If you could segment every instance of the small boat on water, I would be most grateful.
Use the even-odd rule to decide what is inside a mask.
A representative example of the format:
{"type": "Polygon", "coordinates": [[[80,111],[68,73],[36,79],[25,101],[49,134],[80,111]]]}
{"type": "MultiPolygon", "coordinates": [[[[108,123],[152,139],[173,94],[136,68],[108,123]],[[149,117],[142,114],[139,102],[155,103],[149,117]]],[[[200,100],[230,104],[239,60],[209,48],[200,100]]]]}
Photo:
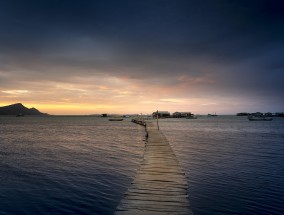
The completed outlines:
{"type": "Polygon", "coordinates": [[[123,121],[123,118],[119,116],[113,116],[115,117],[109,118],[109,121],[123,121]]]}
{"type": "Polygon", "coordinates": [[[123,118],[110,118],[109,121],[123,121],[123,118]]]}
{"type": "Polygon", "coordinates": [[[189,116],[187,116],[186,119],[197,119],[197,116],[191,115],[189,116]]]}
{"type": "Polygon", "coordinates": [[[248,120],[251,121],[272,121],[273,119],[274,118],[269,118],[262,116],[248,116],[248,120]]]}
{"type": "Polygon", "coordinates": [[[216,114],[208,114],[208,117],[215,117],[219,116],[215,113],[216,114]]]}

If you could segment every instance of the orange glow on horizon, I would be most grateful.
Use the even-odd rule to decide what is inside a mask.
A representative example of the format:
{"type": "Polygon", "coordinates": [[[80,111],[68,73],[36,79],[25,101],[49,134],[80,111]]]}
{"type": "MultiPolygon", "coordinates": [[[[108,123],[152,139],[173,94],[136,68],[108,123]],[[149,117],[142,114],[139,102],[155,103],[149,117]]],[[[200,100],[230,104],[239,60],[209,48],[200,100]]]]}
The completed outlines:
{"type": "Polygon", "coordinates": [[[152,78],[147,81],[143,80],[106,76],[102,76],[98,81],[98,77],[86,79],[80,79],[71,84],[58,82],[44,82],[40,84],[38,82],[34,84],[30,82],[20,89],[14,88],[4,89],[0,90],[0,95],[1,101],[0,106],[4,106],[16,103],[20,103],[29,108],[33,107],[37,109],[41,112],[53,115],[84,115],[108,113],[109,114],[141,114],[139,113],[150,114],[157,110],[161,110],[168,111],[172,113],[178,111],[187,111],[196,114],[205,114],[213,112],[229,112],[233,113],[243,106],[244,101],[229,97],[210,95],[210,89],[200,89],[199,84],[203,84],[208,85],[216,83],[208,77],[192,79],[186,76],[181,76],[164,83],[159,83],[159,79],[152,78]]]}

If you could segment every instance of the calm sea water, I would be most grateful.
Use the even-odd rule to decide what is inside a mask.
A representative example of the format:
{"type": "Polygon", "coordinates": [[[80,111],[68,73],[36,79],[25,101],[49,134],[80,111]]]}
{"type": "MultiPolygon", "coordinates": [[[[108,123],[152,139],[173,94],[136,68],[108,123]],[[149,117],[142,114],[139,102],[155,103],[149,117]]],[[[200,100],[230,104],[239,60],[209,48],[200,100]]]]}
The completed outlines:
{"type": "Polygon", "coordinates": [[[112,214],[135,174],[143,155],[145,131],[141,126],[126,121],[118,122],[110,122],[106,119],[91,117],[0,117],[0,214],[25,214],[29,215],[40,214],[112,214]]]}
{"type": "Polygon", "coordinates": [[[205,117],[195,119],[187,119],[177,120],[173,119],[165,120],[160,120],[160,125],[161,129],[170,142],[180,161],[188,177],[189,191],[189,195],[190,201],[193,211],[196,215],[213,215],[237,214],[244,215],[267,214],[284,215],[284,118],[276,118],[270,122],[254,122],[248,121],[246,117],[231,116],[211,117],[205,117]]]}
{"type": "MultiPolygon", "coordinates": [[[[0,214],[45,214],[112,214],[124,193],[132,181],[143,155],[145,131],[143,127],[132,123],[128,120],[120,122],[110,122],[106,119],[93,117],[0,117],[0,214]]],[[[250,122],[244,117],[230,117],[201,117],[197,119],[170,119],[160,120],[160,128],[170,142],[180,161],[188,177],[190,202],[195,215],[244,214],[284,214],[284,119],[276,118],[270,122],[250,122]]]]}

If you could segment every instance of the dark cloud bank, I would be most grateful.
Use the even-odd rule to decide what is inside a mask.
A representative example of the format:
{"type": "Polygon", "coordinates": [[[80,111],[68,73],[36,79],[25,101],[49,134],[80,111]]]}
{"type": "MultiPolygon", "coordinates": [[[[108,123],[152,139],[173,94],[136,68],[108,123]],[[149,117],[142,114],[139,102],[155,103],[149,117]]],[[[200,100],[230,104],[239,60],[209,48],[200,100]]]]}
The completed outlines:
{"type": "Polygon", "coordinates": [[[11,78],[15,76],[29,78],[34,80],[41,79],[50,80],[63,79],[67,77],[101,75],[106,74],[119,77],[124,76],[137,80],[147,80],[161,77],[160,85],[167,84],[168,80],[180,76],[185,76],[192,78],[209,76],[215,80],[216,85],[204,86],[209,91],[222,96],[247,96],[275,103],[275,107],[284,108],[284,102],[282,95],[284,88],[284,1],[270,0],[218,0],[214,1],[208,0],[199,1],[177,0],[116,1],[106,0],[102,1],[88,0],[81,1],[63,0],[59,1],[55,0],[10,0],[0,2],[0,73],[0,83],[13,84],[11,78]]]}

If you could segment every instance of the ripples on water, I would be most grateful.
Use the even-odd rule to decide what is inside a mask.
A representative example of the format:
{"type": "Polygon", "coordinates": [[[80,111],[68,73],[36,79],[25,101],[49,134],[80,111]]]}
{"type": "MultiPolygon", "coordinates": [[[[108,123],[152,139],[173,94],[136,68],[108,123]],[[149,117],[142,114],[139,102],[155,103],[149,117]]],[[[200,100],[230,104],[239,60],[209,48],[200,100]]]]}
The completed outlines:
{"type": "Polygon", "coordinates": [[[252,122],[243,117],[202,117],[198,119],[174,119],[160,120],[160,128],[169,140],[181,163],[187,175],[189,184],[189,196],[193,211],[196,215],[227,214],[243,214],[247,215],[260,214],[284,214],[284,119],[276,118],[270,122],[252,122]]]}
{"type": "Polygon", "coordinates": [[[145,135],[143,128],[128,121],[116,122],[110,122],[106,119],[93,117],[0,117],[0,214],[29,214],[112,214],[121,197],[131,182],[142,158],[144,149],[143,139],[145,135]]]}

